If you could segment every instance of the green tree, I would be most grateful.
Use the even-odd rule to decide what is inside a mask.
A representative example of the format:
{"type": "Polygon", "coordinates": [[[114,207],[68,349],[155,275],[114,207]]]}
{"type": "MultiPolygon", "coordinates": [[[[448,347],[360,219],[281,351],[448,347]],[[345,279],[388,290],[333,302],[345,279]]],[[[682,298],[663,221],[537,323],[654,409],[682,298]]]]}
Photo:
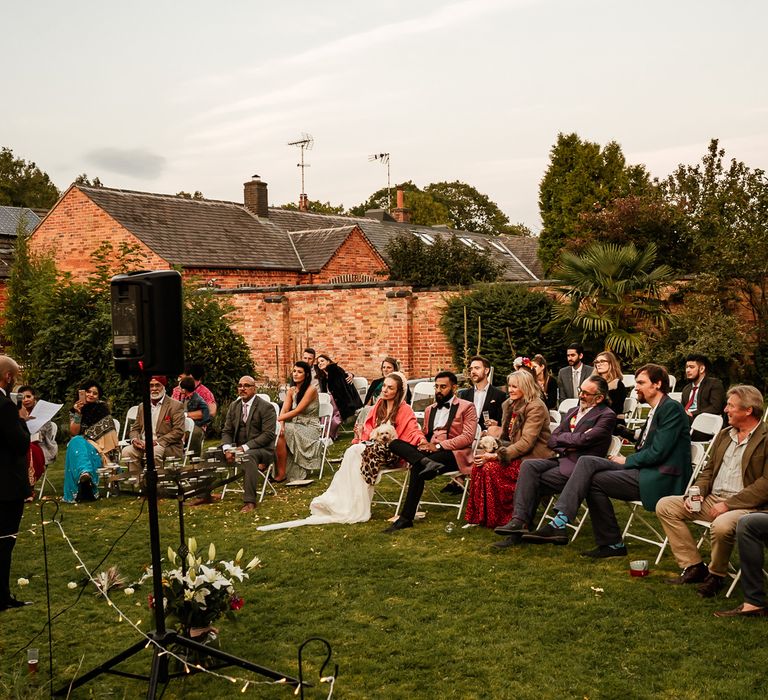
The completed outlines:
{"type": "Polygon", "coordinates": [[[175,196],[182,198],[198,200],[204,199],[204,194],[200,191],[196,190],[193,194],[185,191],[181,191],[177,192],[175,196]]]}
{"type": "Polygon", "coordinates": [[[8,282],[8,298],[6,306],[6,321],[3,332],[12,350],[12,354],[23,365],[29,365],[30,349],[37,333],[45,321],[45,310],[56,282],[56,273],[54,261],[48,256],[32,258],[29,250],[26,218],[22,213],[17,224],[13,263],[8,282]]]}
{"type": "Polygon", "coordinates": [[[423,287],[438,286],[469,285],[479,282],[495,281],[499,277],[502,267],[487,250],[476,250],[465,245],[454,235],[446,237],[435,234],[431,245],[410,232],[404,232],[390,240],[385,249],[389,260],[390,278],[423,287]]]}
{"type": "Polygon", "coordinates": [[[539,205],[543,226],[540,236],[539,257],[546,272],[550,273],[557,261],[561,251],[575,238],[579,237],[578,227],[580,215],[606,205],[614,199],[632,194],[643,195],[651,189],[650,177],[643,166],[628,166],[620,146],[615,142],[610,142],[602,149],[599,144],[581,140],[576,133],[566,134],[560,133],[550,153],[550,163],[540,184],[539,193],[539,205]]]}
{"type": "MultiPolygon", "coordinates": [[[[346,214],[343,204],[335,205],[329,202],[331,201],[322,202],[318,200],[308,200],[308,211],[314,213],[332,215],[342,215],[346,214]]],[[[279,208],[288,210],[297,211],[299,210],[299,206],[293,202],[289,202],[279,206],[279,208]]]]}
{"type": "Polygon", "coordinates": [[[544,293],[531,291],[524,286],[508,283],[481,285],[475,290],[451,298],[447,304],[441,320],[441,326],[451,345],[456,366],[466,368],[468,357],[478,352],[490,359],[495,369],[495,384],[502,384],[507,374],[512,371],[514,358],[518,355],[531,356],[539,352],[550,359],[564,356],[565,344],[560,333],[545,329],[552,318],[554,301],[544,293]]]}
{"type": "Polygon", "coordinates": [[[100,179],[96,176],[92,181],[86,173],[82,173],[75,178],[74,184],[79,185],[85,186],[89,187],[100,188],[104,186],[100,179]]]}
{"type": "Polygon", "coordinates": [[[669,311],[661,298],[664,286],[673,280],[673,270],[667,265],[655,266],[657,251],[653,242],[641,251],[631,244],[624,246],[601,243],[591,243],[580,256],[565,250],[554,272],[562,299],[556,307],[551,328],[562,328],[563,332],[596,351],[605,347],[628,359],[634,357],[642,351],[649,336],[666,326],[669,311]]]}
{"type": "Polygon", "coordinates": [[[635,195],[616,198],[605,205],[581,214],[575,228],[574,237],[568,244],[568,249],[577,253],[581,252],[593,241],[623,245],[631,243],[642,249],[653,243],[657,246],[658,258],[666,261],[677,270],[688,272],[695,257],[691,255],[691,240],[679,209],[666,202],[658,193],[641,196],[635,195]]]}
{"type": "Polygon", "coordinates": [[[471,185],[458,181],[452,182],[441,182],[429,184],[424,191],[447,208],[452,228],[494,235],[501,233],[516,234],[516,229],[509,224],[509,219],[487,195],[481,193],[471,185]]]}
{"type": "Polygon", "coordinates": [[[34,162],[28,162],[19,158],[15,158],[12,149],[4,147],[0,151],[0,205],[34,208],[43,208],[47,209],[53,206],[59,197],[59,192],[46,173],[42,172],[34,162]]]}
{"type": "Polygon", "coordinates": [[[411,181],[407,181],[398,185],[393,186],[390,190],[383,188],[372,194],[367,201],[349,210],[350,214],[354,216],[363,216],[368,209],[388,209],[388,192],[391,192],[393,209],[395,204],[396,189],[402,189],[404,193],[404,206],[411,210],[410,220],[412,224],[427,226],[450,225],[450,215],[447,207],[432,195],[423,191],[411,181]]]}

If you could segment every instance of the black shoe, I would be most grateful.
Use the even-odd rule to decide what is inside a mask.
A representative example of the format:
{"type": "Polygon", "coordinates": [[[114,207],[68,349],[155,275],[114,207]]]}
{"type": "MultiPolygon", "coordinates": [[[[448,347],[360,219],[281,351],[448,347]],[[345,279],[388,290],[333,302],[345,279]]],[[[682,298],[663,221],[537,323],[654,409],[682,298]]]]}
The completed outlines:
{"type": "Polygon", "coordinates": [[[465,489],[454,481],[450,481],[446,486],[442,488],[440,492],[443,493],[453,495],[462,495],[465,489]]]}
{"type": "Polygon", "coordinates": [[[383,532],[387,534],[391,534],[400,530],[413,527],[413,521],[405,518],[400,517],[389,526],[383,532]]]}
{"type": "Polygon", "coordinates": [[[532,532],[526,533],[521,536],[521,541],[536,544],[546,544],[567,545],[569,541],[569,535],[566,528],[556,528],[549,524],[547,524],[532,532]]]}
{"type": "Polygon", "coordinates": [[[517,535],[521,536],[529,531],[527,524],[521,520],[513,517],[509,522],[494,529],[494,532],[499,535],[507,536],[512,535],[517,535]]]}
{"type": "Polygon", "coordinates": [[[6,610],[19,608],[27,606],[32,605],[32,601],[20,601],[12,596],[7,599],[7,600],[0,604],[0,612],[6,610]]]}
{"type": "Polygon", "coordinates": [[[418,473],[418,475],[426,480],[434,479],[440,472],[444,465],[427,457],[422,457],[416,465],[423,467],[418,473]]]}
{"type": "Polygon", "coordinates": [[[521,535],[509,535],[503,539],[496,542],[492,543],[491,547],[498,549],[505,549],[516,545],[520,543],[521,539],[521,535]]]}
{"type": "Polygon", "coordinates": [[[725,577],[716,575],[709,573],[708,575],[702,584],[697,587],[697,594],[703,598],[715,598],[725,585],[725,577]]]}
{"type": "Polygon", "coordinates": [[[708,567],[702,562],[686,567],[679,576],[672,578],[665,579],[665,583],[672,585],[693,584],[703,583],[709,574],[708,567]]]}
{"type": "Polygon", "coordinates": [[[595,548],[581,553],[581,556],[598,559],[603,558],[618,557],[627,556],[628,552],[626,546],[622,544],[620,547],[613,547],[606,545],[602,545],[595,548]]]}
{"type": "Polygon", "coordinates": [[[93,483],[90,474],[85,473],[80,476],[78,484],[78,491],[76,497],[76,501],[81,503],[84,502],[91,502],[96,501],[93,492],[93,483]]]}

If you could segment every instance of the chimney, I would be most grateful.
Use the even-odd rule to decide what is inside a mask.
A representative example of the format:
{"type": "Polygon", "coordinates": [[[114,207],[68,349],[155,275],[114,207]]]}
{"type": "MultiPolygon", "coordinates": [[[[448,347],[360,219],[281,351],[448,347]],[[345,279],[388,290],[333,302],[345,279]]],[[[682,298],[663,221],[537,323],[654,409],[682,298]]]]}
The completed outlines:
{"type": "Polygon", "coordinates": [[[258,175],[253,175],[251,181],[244,183],[244,206],[259,217],[269,217],[268,204],[268,188],[267,183],[262,181],[258,175]]]}
{"type": "Polygon", "coordinates": [[[308,196],[305,194],[300,194],[299,201],[299,212],[309,212],[308,203],[308,196]]]}
{"type": "Polygon", "coordinates": [[[405,207],[404,206],[404,191],[401,189],[397,189],[397,207],[393,210],[392,215],[397,222],[402,223],[409,224],[411,220],[411,210],[405,207]]]}

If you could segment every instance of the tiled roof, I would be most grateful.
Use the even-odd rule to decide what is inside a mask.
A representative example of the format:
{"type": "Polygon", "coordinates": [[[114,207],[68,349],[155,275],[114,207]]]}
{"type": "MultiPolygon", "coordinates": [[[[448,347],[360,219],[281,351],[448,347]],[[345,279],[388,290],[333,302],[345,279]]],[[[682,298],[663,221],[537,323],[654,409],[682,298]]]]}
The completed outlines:
{"type": "Polygon", "coordinates": [[[26,222],[26,228],[27,232],[31,232],[37,225],[41,219],[35,212],[30,209],[22,207],[0,206],[0,236],[15,236],[17,232],[17,228],[20,216],[24,215],[26,222]]]}
{"type": "Polygon", "coordinates": [[[455,234],[469,247],[488,249],[505,263],[504,279],[518,281],[530,281],[541,277],[541,268],[536,258],[537,238],[497,237],[469,232],[381,221],[360,217],[319,214],[276,208],[269,208],[269,217],[257,217],[240,203],[214,200],[194,200],[169,195],[77,186],[95,203],[170,263],[191,267],[303,270],[314,271],[321,269],[356,226],[382,257],[387,261],[386,246],[391,239],[404,231],[420,236],[427,242],[435,237],[455,234]]]}

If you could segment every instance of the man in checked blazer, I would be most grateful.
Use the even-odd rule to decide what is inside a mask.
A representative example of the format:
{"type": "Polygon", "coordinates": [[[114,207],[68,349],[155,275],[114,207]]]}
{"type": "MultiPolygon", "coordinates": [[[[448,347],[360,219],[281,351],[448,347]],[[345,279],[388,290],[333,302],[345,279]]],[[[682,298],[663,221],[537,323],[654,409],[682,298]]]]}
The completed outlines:
{"type": "Polygon", "coordinates": [[[474,404],[456,396],[457,378],[453,371],[438,372],[435,378],[435,402],[426,408],[424,420],[424,437],[420,445],[414,446],[402,440],[391,440],[389,450],[411,464],[408,489],[403,507],[399,517],[385,532],[392,533],[402,529],[412,527],[417,508],[425,486],[425,480],[433,478],[442,472],[459,470],[470,474],[472,467],[472,449],[477,427],[477,416],[474,404]]]}
{"type": "Polygon", "coordinates": [[[517,544],[532,523],[542,494],[558,493],[563,490],[580,457],[586,455],[605,457],[610,446],[617,415],[608,404],[608,383],[601,377],[594,375],[582,381],[578,405],[566,414],[559,425],[552,433],[547,446],[556,452],[556,457],[548,459],[526,459],[522,463],[514,498],[514,513],[510,522],[495,529],[496,534],[505,536],[505,540],[497,542],[493,546],[501,548],[517,544]]]}
{"type": "Polygon", "coordinates": [[[259,465],[269,465],[274,458],[274,451],[277,417],[273,406],[256,395],[256,385],[254,377],[246,376],[241,377],[237,386],[239,398],[232,402],[228,409],[222,433],[222,446],[228,462],[234,462],[237,454],[244,455],[244,505],[240,513],[247,513],[254,510],[258,501],[259,465]]]}

